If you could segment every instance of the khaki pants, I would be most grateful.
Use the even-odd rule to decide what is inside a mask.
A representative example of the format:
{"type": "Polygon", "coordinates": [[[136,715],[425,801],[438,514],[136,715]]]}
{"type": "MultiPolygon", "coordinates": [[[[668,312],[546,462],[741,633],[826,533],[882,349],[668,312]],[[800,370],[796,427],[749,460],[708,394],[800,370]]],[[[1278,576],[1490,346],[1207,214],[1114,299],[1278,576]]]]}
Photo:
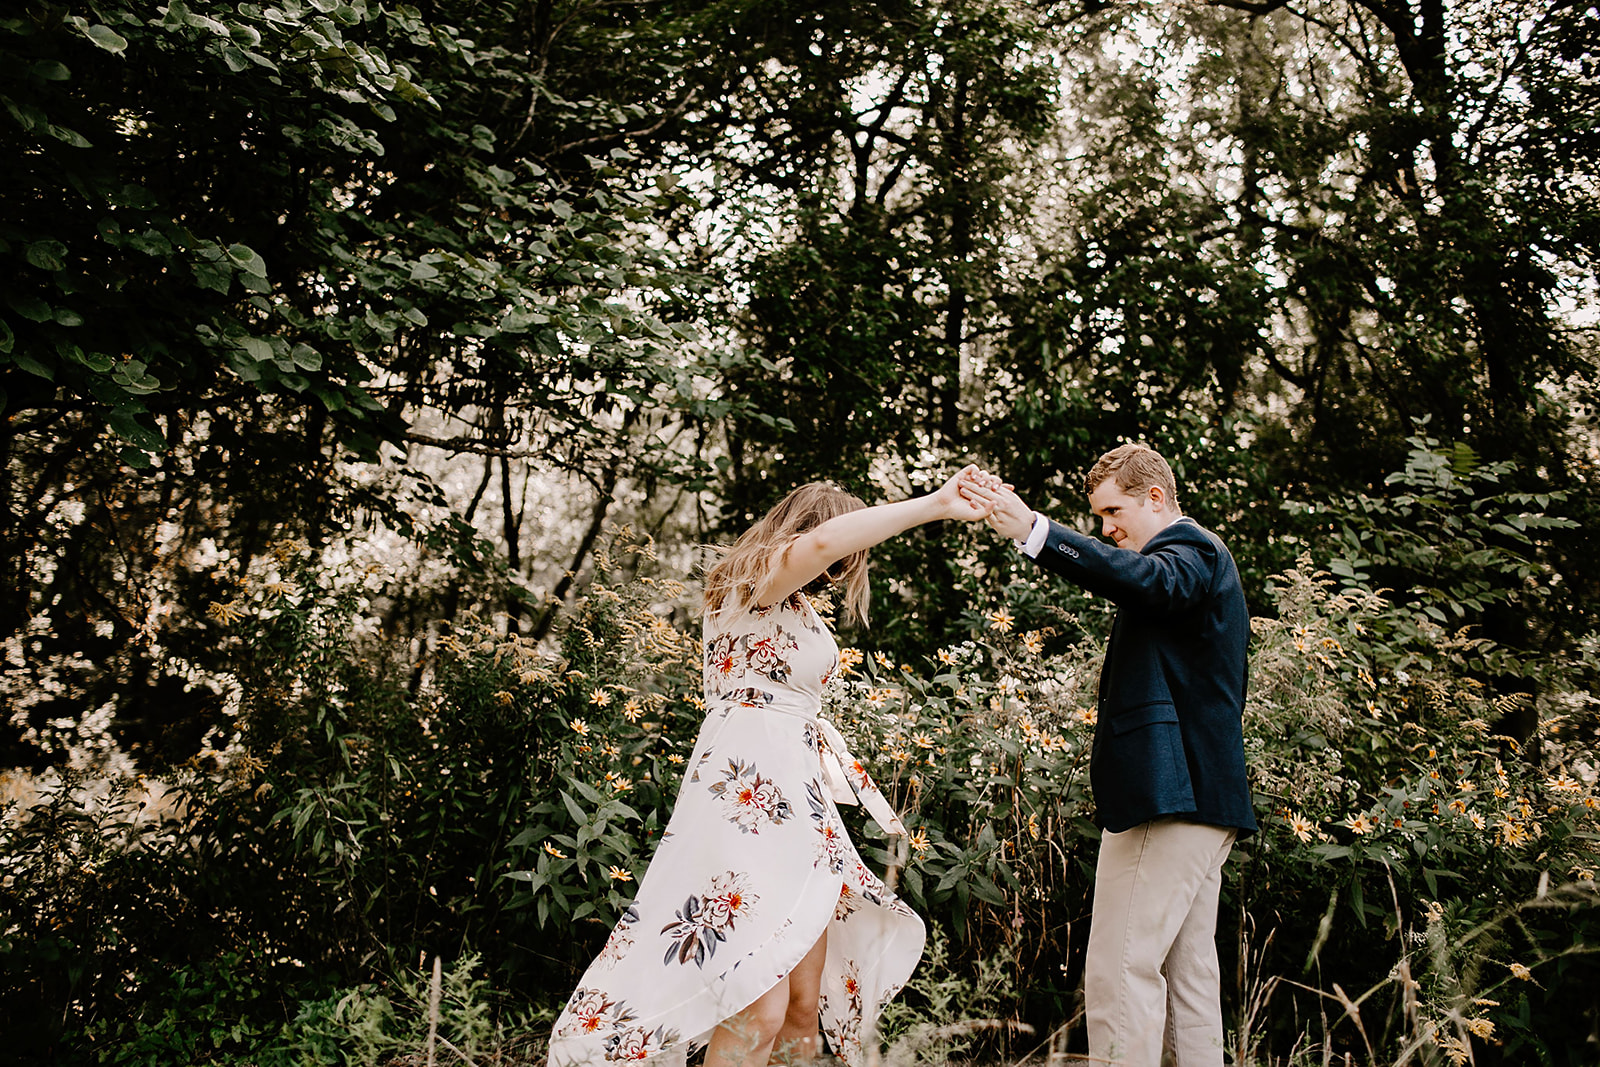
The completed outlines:
{"type": "Polygon", "coordinates": [[[1145,823],[1120,833],[1103,833],[1098,861],[1085,974],[1086,1019],[1091,1059],[1131,1067],[1159,1067],[1164,1043],[1172,1049],[1177,1067],[1221,1067],[1223,1059],[1220,983],[1215,934],[1222,868],[1234,841],[1236,830],[1167,818],[1145,823]]]}

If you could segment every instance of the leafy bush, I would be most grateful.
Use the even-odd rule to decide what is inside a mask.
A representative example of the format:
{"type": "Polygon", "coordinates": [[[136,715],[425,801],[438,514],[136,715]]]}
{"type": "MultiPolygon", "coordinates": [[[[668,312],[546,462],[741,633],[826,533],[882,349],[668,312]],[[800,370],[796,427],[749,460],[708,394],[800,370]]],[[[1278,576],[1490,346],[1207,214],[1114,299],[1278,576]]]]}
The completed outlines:
{"type": "MultiPolygon", "coordinates": [[[[439,635],[435,648],[393,649],[376,618],[386,579],[357,560],[321,560],[303,545],[285,544],[225,580],[233,594],[213,604],[231,732],[164,787],[63,778],[2,821],[0,1008],[26,1025],[19,1047],[59,1059],[99,1054],[115,1061],[384,1062],[416,1054],[421,1001],[413,959],[452,958],[450,1042],[537,1058],[543,1023],[529,1023],[518,1046],[505,1019],[548,1019],[629,899],[667,817],[700,720],[700,646],[688,628],[688,588],[648,576],[654,546],[621,530],[601,555],[599,576],[545,648],[525,641],[498,619],[469,620],[439,635]],[[646,563],[643,576],[618,581],[623,561],[646,563]],[[162,795],[160,819],[137,806],[162,795]]],[[[1543,662],[1437,620],[1426,591],[1387,596],[1350,568],[1341,580],[1306,558],[1273,581],[1273,616],[1256,619],[1245,736],[1264,829],[1235,848],[1223,911],[1227,1014],[1238,1063],[1318,1055],[1394,1064],[1500,1056],[1580,1063],[1592,1017],[1579,993],[1595,974],[1597,838],[1593,699],[1572,682],[1592,661],[1543,662]],[[1535,689],[1495,686],[1513,666],[1535,689]]],[[[1057,1052],[1082,1048],[1076,1025],[1097,835],[1086,783],[1104,606],[1050,615],[1040,582],[1020,579],[970,613],[971,638],[919,660],[844,649],[845,674],[824,707],[905,817],[910,839],[892,842],[858,810],[846,809],[855,839],[937,932],[921,972],[883,1024],[904,1057],[1016,1050],[954,1023],[980,1012],[1008,1034],[1029,1023],[1057,1052]],[[1020,629],[1022,615],[1059,624],[1020,629]]],[[[1550,581],[1527,554],[1495,557],[1536,582],[1550,581]]],[[[1476,528],[1437,563],[1447,571],[1487,528],[1476,528]]]]}

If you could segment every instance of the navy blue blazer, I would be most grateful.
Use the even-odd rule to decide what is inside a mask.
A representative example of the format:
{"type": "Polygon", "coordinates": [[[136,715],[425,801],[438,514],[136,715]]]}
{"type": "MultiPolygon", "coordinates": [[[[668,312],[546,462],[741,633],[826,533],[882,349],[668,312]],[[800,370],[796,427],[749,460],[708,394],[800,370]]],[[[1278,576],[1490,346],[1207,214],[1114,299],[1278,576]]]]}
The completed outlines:
{"type": "Polygon", "coordinates": [[[1236,564],[1221,540],[1192,520],[1182,519],[1157,532],[1139,552],[1115,547],[1050,521],[1048,537],[1035,560],[1042,566],[1115,603],[1118,608],[1101,673],[1090,777],[1101,827],[1116,833],[1166,815],[1240,830],[1242,836],[1257,830],[1245,766],[1242,731],[1250,621],[1236,564]]]}

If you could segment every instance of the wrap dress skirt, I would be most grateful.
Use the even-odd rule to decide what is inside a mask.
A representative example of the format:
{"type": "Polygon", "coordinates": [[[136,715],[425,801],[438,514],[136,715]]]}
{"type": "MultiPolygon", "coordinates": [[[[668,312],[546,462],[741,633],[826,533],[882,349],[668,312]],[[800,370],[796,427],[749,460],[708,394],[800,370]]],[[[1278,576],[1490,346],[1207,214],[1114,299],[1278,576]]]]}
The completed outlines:
{"type": "Polygon", "coordinates": [[[549,1067],[640,1061],[678,1065],[723,1022],[755,1001],[792,971],[826,930],[828,937],[819,1004],[819,1027],[832,1051],[852,1067],[865,1064],[864,1044],[883,1004],[902,988],[922,954],[924,923],[863,863],[840,818],[837,803],[860,803],[886,832],[906,832],[885,798],[832,725],[819,716],[823,687],[839,671],[838,645],[802,593],[765,609],[732,604],[706,617],[704,639],[706,713],[666,830],[631,903],[567,1003],[551,1034],[549,1067]]]}

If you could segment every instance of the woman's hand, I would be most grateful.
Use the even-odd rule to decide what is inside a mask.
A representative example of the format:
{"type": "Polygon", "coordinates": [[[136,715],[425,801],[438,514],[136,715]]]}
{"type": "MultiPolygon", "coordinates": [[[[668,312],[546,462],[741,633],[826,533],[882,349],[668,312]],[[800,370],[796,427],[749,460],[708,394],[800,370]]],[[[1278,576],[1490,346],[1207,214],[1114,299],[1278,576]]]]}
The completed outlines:
{"type": "Polygon", "coordinates": [[[971,483],[980,478],[989,477],[975,465],[969,464],[950,478],[940,489],[929,495],[939,510],[941,518],[972,522],[981,521],[989,517],[995,505],[975,495],[969,496],[962,492],[962,485],[971,483]]]}
{"type": "Polygon", "coordinates": [[[1035,514],[1015,493],[1010,485],[995,475],[972,467],[973,473],[962,472],[959,489],[963,496],[984,509],[984,516],[997,532],[1019,541],[1027,538],[1035,520],[1035,514]]]}

